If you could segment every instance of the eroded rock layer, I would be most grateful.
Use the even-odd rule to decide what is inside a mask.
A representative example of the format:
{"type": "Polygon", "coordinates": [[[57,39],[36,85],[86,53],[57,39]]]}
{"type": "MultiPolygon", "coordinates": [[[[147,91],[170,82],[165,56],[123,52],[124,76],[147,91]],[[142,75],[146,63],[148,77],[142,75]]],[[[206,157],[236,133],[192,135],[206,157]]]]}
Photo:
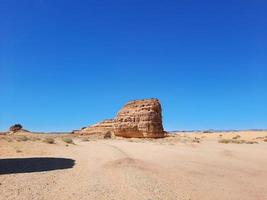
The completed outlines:
{"type": "Polygon", "coordinates": [[[113,133],[114,129],[114,120],[112,119],[107,119],[91,126],[84,128],[80,129],[82,130],[77,130],[73,132],[79,134],[84,135],[100,134],[103,135],[107,134],[109,132],[113,133]]]}
{"type": "Polygon", "coordinates": [[[126,137],[131,138],[129,137],[140,138],[157,138],[164,137],[164,132],[162,124],[162,112],[161,105],[158,99],[145,99],[143,100],[137,100],[129,102],[119,111],[115,119],[114,128],[114,132],[116,136],[126,137]]]}

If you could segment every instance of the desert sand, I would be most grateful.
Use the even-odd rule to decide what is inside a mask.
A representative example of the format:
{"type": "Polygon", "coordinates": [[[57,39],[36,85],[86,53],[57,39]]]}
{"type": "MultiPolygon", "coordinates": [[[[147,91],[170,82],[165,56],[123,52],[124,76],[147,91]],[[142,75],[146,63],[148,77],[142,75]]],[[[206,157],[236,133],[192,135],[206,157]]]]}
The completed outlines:
{"type": "Polygon", "coordinates": [[[267,131],[248,132],[218,133],[180,133],[163,139],[94,139],[68,135],[60,136],[34,135],[28,134],[25,141],[16,141],[16,136],[0,136],[0,200],[66,200],[115,199],[152,200],[159,199],[178,200],[262,200],[267,199],[267,142],[263,142],[267,136],[267,131]],[[217,142],[222,139],[231,139],[238,135],[238,140],[253,141],[254,144],[221,143],[217,142]],[[43,137],[54,137],[56,144],[50,144],[43,142],[43,137]],[[68,144],[62,141],[60,137],[73,137],[74,144],[68,144]]]}

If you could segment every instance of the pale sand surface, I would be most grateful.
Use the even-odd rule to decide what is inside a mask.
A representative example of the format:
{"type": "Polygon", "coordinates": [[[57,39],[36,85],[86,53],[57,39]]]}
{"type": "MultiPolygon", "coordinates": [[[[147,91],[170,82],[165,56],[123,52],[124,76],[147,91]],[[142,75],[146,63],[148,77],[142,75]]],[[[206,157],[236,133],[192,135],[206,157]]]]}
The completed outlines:
{"type": "Polygon", "coordinates": [[[0,200],[55,200],[126,199],[141,200],[145,199],[195,200],[267,200],[267,144],[263,138],[267,136],[267,132],[240,132],[238,133],[216,133],[205,134],[201,133],[189,134],[183,133],[178,136],[155,140],[127,139],[92,140],[84,142],[79,138],[74,139],[76,145],[65,145],[58,137],[55,144],[46,144],[41,141],[9,142],[0,137],[0,168],[3,160],[9,158],[24,158],[43,157],[66,158],[75,160],[75,164],[72,168],[40,172],[26,173],[0,173],[0,200]],[[239,134],[242,139],[257,141],[257,144],[224,144],[218,143],[218,138],[231,138],[239,134]],[[194,142],[195,137],[200,139],[200,143],[194,142]]]}

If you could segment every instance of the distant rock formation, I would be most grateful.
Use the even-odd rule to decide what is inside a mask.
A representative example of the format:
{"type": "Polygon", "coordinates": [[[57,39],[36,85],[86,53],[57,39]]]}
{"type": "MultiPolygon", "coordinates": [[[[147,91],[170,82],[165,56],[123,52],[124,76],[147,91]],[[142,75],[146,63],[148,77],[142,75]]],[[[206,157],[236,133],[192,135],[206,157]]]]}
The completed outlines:
{"type": "Polygon", "coordinates": [[[145,99],[143,100],[137,100],[129,102],[119,111],[115,119],[105,120],[94,125],[77,130],[73,131],[74,134],[88,135],[99,134],[106,136],[108,138],[114,135],[119,137],[136,138],[159,138],[164,137],[165,133],[163,129],[162,120],[162,112],[161,105],[158,99],[145,99]]]}
{"type": "Polygon", "coordinates": [[[16,125],[12,125],[9,129],[10,132],[16,132],[22,130],[23,126],[20,124],[14,124],[16,125]]]}

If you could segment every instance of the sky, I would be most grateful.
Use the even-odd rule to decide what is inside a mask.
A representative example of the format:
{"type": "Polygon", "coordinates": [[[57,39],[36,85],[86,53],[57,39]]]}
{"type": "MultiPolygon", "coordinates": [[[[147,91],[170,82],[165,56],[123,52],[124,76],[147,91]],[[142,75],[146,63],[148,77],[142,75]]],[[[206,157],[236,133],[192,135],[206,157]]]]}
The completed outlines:
{"type": "Polygon", "coordinates": [[[222,1],[192,0],[167,1],[149,0],[35,0],[0,0],[0,130],[6,130],[15,123],[21,123],[25,129],[36,131],[69,131],[86,126],[107,118],[113,118],[121,107],[130,100],[156,97],[162,102],[164,130],[229,129],[267,129],[267,0],[226,0],[222,1]]]}

